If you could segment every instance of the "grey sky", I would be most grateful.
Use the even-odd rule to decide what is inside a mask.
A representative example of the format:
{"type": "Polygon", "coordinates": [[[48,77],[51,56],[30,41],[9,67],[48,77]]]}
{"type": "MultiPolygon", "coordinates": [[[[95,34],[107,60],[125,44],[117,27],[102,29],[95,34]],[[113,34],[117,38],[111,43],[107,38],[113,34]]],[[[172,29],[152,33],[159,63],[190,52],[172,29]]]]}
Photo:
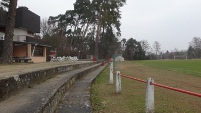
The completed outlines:
{"type": "MultiPolygon", "coordinates": [[[[140,41],[144,39],[148,41],[152,47],[154,41],[158,41],[161,45],[161,50],[165,51],[168,50],[173,50],[176,48],[182,50],[188,49],[189,43],[194,36],[201,37],[201,0],[127,0],[127,4],[121,9],[122,13],[122,20],[121,18],[122,27],[121,25],[122,37],[127,39],[131,38],[131,37],[140,41]]],[[[32,11],[37,14],[41,16],[41,18],[52,16],[55,16],[59,14],[64,14],[66,10],[73,9],[73,3],[77,0],[18,0],[18,6],[26,6],[32,11]]]]}

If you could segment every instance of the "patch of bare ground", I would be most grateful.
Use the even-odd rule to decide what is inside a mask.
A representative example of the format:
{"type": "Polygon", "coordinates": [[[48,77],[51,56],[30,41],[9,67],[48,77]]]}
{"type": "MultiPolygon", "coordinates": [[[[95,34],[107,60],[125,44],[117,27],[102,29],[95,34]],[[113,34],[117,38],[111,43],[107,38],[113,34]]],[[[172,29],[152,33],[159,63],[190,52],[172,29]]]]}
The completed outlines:
{"type": "MultiPolygon", "coordinates": [[[[146,85],[147,84],[136,81],[125,78],[122,78],[122,93],[120,94],[115,94],[115,85],[111,85],[107,84],[109,79],[109,78],[108,74],[104,75],[104,74],[101,76],[105,76],[105,81],[102,83],[98,83],[97,88],[101,91],[97,91],[100,98],[100,100],[104,105],[103,109],[100,111],[103,112],[103,113],[109,111],[112,113],[118,112],[125,113],[141,113],[145,112],[145,101],[146,85]]],[[[201,77],[190,75],[188,75],[177,72],[152,68],[145,66],[133,63],[134,62],[124,62],[123,67],[124,68],[119,69],[122,74],[126,74],[126,75],[145,80],[150,77],[154,79],[154,82],[165,85],[173,87],[191,91],[199,93],[201,93],[201,77]]],[[[201,98],[186,94],[166,89],[155,86],[155,113],[201,113],[201,98]]],[[[108,68],[108,72],[109,74],[109,70],[108,68]]]]}

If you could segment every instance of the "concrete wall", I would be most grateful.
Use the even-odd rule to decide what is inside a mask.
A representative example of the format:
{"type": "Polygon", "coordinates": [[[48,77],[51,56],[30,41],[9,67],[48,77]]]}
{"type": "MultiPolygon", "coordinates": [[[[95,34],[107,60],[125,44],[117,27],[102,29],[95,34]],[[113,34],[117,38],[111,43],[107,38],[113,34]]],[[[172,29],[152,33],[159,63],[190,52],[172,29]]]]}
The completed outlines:
{"type": "MultiPolygon", "coordinates": [[[[26,36],[35,37],[33,35],[29,34],[28,33],[25,29],[23,29],[15,28],[14,31],[14,36],[20,36],[18,37],[23,36],[26,38],[26,36]]],[[[2,32],[0,32],[0,39],[1,41],[1,37],[6,34],[2,32]]]]}
{"type": "MultiPolygon", "coordinates": [[[[91,63],[75,64],[73,65],[59,66],[47,69],[39,70],[31,72],[20,74],[18,76],[18,74],[8,78],[2,79],[0,79],[1,84],[0,85],[0,101],[4,100],[14,94],[15,96],[16,92],[17,92],[24,88],[30,87],[36,85],[45,81],[48,79],[53,77],[57,75],[58,74],[66,72],[85,67],[94,65],[94,64],[98,64],[98,62],[89,62],[91,63]]],[[[94,69],[92,68],[90,69],[87,70],[89,71],[93,71],[94,69]]],[[[85,71],[78,75],[82,76],[81,75],[87,71],[85,71]]],[[[97,67],[99,65],[95,66],[97,67]]]]}
{"type": "Polygon", "coordinates": [[[18,36],[23,35],[33,37],[35,36],[28,34],[27,30],[15,28],[14,31],[14,35],[16,36],[20,35],[18,36]]]}
{"type": "Polygon", "coordinates": [[[46,62],[46,58],[44,57],[31,57],[32,61],[35,63],[37,63],[46,62]]]}
{"type": "Polygon", "coordinates": [[[31,44],[29,44],[27,45],[28,49],[27,54],[28,58],[31,58],[34,63],[46,62],[46,47],[43,47],[43,56],[32,56],[31,44]]]}

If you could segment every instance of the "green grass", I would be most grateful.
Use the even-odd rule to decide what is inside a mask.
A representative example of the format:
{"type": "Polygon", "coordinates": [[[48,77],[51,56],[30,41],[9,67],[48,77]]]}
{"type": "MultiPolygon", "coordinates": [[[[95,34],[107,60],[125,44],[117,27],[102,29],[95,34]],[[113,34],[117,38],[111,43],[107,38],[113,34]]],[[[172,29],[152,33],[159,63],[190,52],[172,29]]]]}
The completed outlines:
{"type": "Polygon", "coordinates": [[[201,60],[145,60],[143,61],[137,61],[138,64],[142,64],[148,66],[156,68],[163,69],[171,71],[177,71],[183,73],[192,75],[201,76],[201,60]]]}
{"type": "Polygon", "coordinates": [[[107,73],[109,70],[109,68],[107,68],[103,70],[100,75],[96,78],[94,83],[92,84],[91,89],[91,98],[93,109],[93,110],[97,112],[101,112],[102,109],[104,109],[104,106],[101,101],[103,99],[99,99],[102,97],[99,96],[100,92],[99,87],[102,87],[102,85],[106,85],[102,83],[108,78],[105,77],[108,77],[103,75],[107,75],[107,73]]]}
{"type": "MultiPolygon", "coordinates": [[[[144,104],[145,102],[144,98],[145,96],[144,90],[145,86],[142,86],[144,88],[138,90],[142,90],[136,92],[137,94],[130,92],[132,91],[135,84],[129,84],[130,79],[125,79],[125,82],[122,83],[123,87],[127,87],[129,89],[123,89],[124,92],[125,90],[128,92],[124,93],[116,94],[115,89],[116,88],[115,83],[116,78],[114,75],[114,83],[113,85],[109,84],[109,65],[96,79],[91,88],[91,99],[93,111],[93,113],[128,113],[131,111],[133,111],[143,113],[145,108],[144,104]],[[136,95],[141,95],[143,96],[138,96],[136,95]],[[135,102],[138,101],[137,103],[135,102]],[[126,82],[127,81],[129,82],[126,82]]],[[[137,87],[141,87],[141,86],[137,86],[137,87]]]]}
{"type": "MultiPolygon", "coordinates": [[[[114,84],[112,85],[109,84],[109,66],[105,69],[104,69],[94,82],[91,87],[91,100],[93,111],[93,113],[145,113],[145,104],[146,84],[136,81],[125,78],[122,78],[122,90],[120,94],[116,94],[115,91],[116,86],[115,85],[115,75],[114,78],[114,84]]],[[[201,78],[199,73],[190,73],[194,74],[199,76],[193,76],[183,73],[186,73],[190,71],[185,72],[180,70],[175,72],[174,68],[179,68],[184,70],[186,69],[196,71],[200,71],[193,68],[199,66],[201,60],[180,60],[176,61],[125,61],[123,64],[123,68],[118,70],[123,74],[145,80],[150,77],[153,77],[155,82],[174,87],[188,90],[196,92],[201,93],[201,78]]],[[[164,88],[155,87],[155,113],[201,113],[201,99],[198,97],[196,97],[169,90],[163,89],[164,88]]]]}

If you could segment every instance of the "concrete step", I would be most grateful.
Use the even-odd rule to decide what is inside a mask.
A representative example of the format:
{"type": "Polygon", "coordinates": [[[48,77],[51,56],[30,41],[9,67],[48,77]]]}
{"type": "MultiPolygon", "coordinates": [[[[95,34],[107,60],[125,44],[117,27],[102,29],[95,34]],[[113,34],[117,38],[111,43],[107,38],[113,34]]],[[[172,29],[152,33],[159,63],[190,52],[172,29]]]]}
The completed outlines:
{"type": "Polygon", "coordinates": [[[93,64],[92,66],[87,66],[77,69],[63,73],[59,74],[53,78],[49,79],[42,83],[28,88],[23,89],[21,92],[5,100],[0,103],[0,111],[3,113],[53,113],[57,107],[59,102],[70,88],[77,80],[83,77],[87,74],[93,71],[99,67],[100,67],[101,63],[97,64],[93,64]]]}
{"type": "Polygon", "coordinates": [[[90,97],[90,88],[92,83],[95,79],[106,66],[107,65],[103,66],[102,66],[92,72],[89,73],[85,76],[76,82],[75,83],[70,90],[66,92],[65,96],[63,98],[60,102],[58,107],[55,112],[56,113],[91,113],[92,111],[90,97]]]}
{"type": "Polygon", "coordinates": [[[6,73],[1,73],[0,80],[0,102],[14,95],[19,92],[23,89],[26,88],[30,88],[47,80],[51,78],[56,76],[58,74],[71,71],[77,69],[97,64],[97,62],[78,62],[74,64],[68,64],[68,63],[58,66],[60,65],[53,67],[40,67],[36,68],[36,67],[32,69],[28,68],[23,70],[22,68],[19,73],[11,71],[6,73]]]}

